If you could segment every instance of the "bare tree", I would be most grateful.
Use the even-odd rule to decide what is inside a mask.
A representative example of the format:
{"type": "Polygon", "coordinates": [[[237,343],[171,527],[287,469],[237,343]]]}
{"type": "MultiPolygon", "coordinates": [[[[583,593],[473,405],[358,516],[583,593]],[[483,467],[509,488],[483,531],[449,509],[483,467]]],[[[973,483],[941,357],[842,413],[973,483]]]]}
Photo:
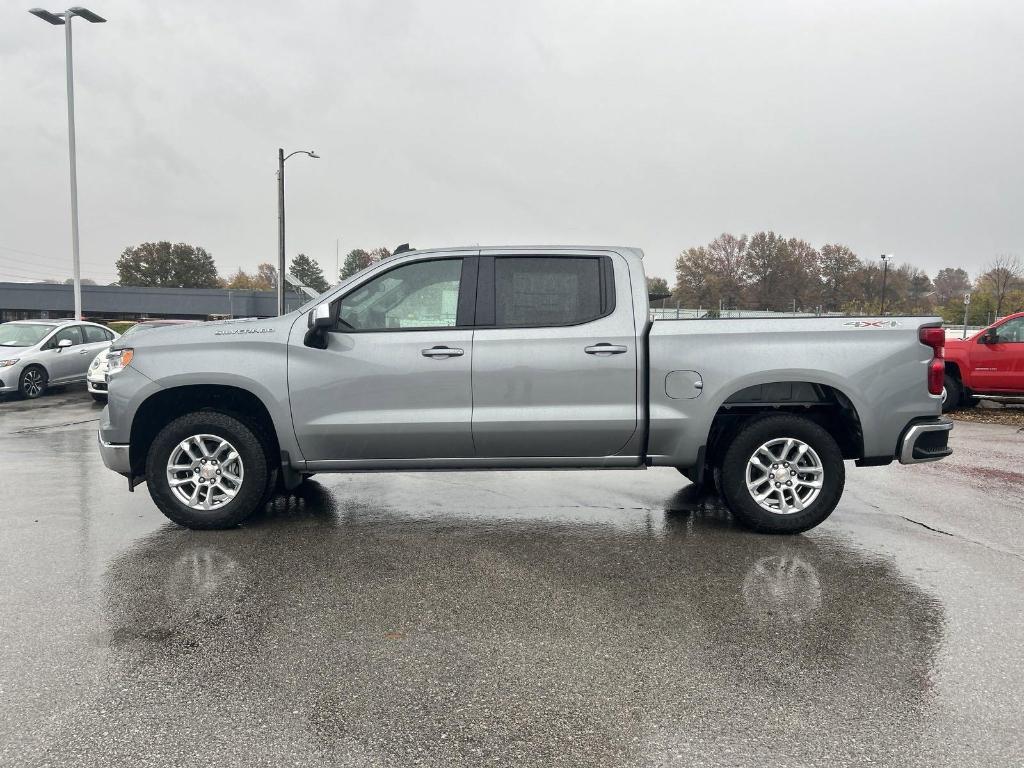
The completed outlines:
{"type": "Polygon", "coordinates": [[[962,299],[963,295],[971,290],[971,282],[968,274],[963,268],[942,268],[937,274],[933,281],[933,285],[937,301],[944,304],[954,299],[962,299]]]}
{"type": "Polygon", "coordinates": [[[772,231],[755,233],[749,240],[745,265],[745,273],[748,283],[748,292],[749,302],[753,308],[769,310],[786,310],[791,298],[785,288],[786,281],[792,276],[792,259],[786,240],[772,231]]]}
{"type": "Polygon", "coordinates": [[[717,304],[717,297],[713,297],[712,277],[714,269],[713,260],[705,246],[686,249],[681,253],[676,262],[676,281],[674,293],[676,299],[688,306],[699,307],[710,307],[713,303],[717,304]]]}
{"type": "Polygon", "coordinates": [[[838,244],[827,244],[821,247],[819,265],[822,288],[822,302],[826,311],[837,311],[854,299],[856,277],[860,266],[860,261],[849,247],[838,244]]]}
{"type": "Polygon", "coordinates": [[[979,281],[990,289],[995,303],[995,312],[997,317],[1002,316],[1003,305],[1009,293],[1018,287],[1024,274],[1024,264],[1018,256],[1008,255],[1000,255],[989,264],[985,272],[979,281]]]}
{"type": "Polygon", "coordinates": [[[813,310],[821,303],[822,291],[821,258],[819,252],[805,240],[791,237],[787,242],[787,259],[785,265],[788,274],[786,284],[786,299],[793,306],[800,310],[813,310]]]}
{"type": "Polygon", "coordinates": [[[712,281],[714,292],[726,307],[736,307],[742,298],[746,282],[745,277],[748,239],[746,235],[738,237],[724,232],[706,247],[712,263],[713,274],[712,281]]]}

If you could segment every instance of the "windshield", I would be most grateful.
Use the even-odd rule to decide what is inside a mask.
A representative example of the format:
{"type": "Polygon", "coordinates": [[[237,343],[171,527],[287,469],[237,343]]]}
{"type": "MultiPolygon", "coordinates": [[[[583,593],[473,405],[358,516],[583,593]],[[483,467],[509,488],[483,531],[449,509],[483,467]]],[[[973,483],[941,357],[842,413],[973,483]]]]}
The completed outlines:
{"type": "Polygon", "coordinates": [[[55,327],[54,325],[36,324],[5,323],[0,326],[0,346],[11,347],[28,347],[37,344],[45,338],[55,327]]]}

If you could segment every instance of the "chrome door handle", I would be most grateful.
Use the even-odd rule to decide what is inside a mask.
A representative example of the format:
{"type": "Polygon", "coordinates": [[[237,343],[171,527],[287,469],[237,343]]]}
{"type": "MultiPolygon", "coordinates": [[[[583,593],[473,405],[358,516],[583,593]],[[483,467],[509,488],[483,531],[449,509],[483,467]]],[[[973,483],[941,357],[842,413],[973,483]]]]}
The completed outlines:
{"type": "Polygon", "coordinates": [[[629,350],[626,346],[617,345],[613,345],[609,343],[601,343],[594,345],[585,347],[584,350],[586,354],[606,356],[608,355],[625,353],[629,350]]]}
{"type": "Polygon", "coordinates": [[[88,350],[82,350],[77,354],[84,355],[88,353],[88,350]]]}
{"type": "Polygon", "coordinates": [[[460,348],[453,348],[442,346],[437,346],[430,348],[421,350],[421,354],[426,357],[435,358],[439,358],[456,357],[464,355],[464,350],[460,348]]]}

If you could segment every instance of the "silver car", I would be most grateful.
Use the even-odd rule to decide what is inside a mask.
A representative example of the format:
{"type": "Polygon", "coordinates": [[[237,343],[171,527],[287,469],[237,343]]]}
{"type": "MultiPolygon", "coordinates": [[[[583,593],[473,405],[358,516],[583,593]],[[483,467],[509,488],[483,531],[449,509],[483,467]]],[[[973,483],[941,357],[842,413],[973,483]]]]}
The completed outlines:
{"type": "Polygon", "coordinates": [[[95,323],[71,320],[26,320],[0,324],[0,393],[18,393],[29,399],[39,397],[48,386],[74,383],[84,381],[90,364],[98,353],[106,350],[119,335],[110,329],[95,323]]]}

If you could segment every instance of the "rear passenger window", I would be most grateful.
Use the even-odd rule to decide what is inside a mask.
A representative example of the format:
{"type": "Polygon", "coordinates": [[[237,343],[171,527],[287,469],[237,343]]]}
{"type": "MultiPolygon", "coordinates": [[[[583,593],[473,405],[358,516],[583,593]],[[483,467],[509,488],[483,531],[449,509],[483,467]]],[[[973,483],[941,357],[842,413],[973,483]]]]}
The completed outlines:
{"type": "Polygon", "coordinates": [[[578,324],[599,318],[611,311],[610,262],[603,258],[571,257],[497,257],[495,261],[495,326],[553,326],[578,324]]]}
{"type": "Polygon", "coordinates": [[[85,339],[86,343],[98,343],[108,341],[109,339],[103,329],[96,326],[83,326],[85,333],[85,339]]]}
{"type": "Polygon", "coordinates": [[[48,346],[55,347],[63,340],[67,339],[71,341],[73,345],[78,345],[83,343],[83,339],[80,326],[67,326],[56,333],[48,346]]]}

